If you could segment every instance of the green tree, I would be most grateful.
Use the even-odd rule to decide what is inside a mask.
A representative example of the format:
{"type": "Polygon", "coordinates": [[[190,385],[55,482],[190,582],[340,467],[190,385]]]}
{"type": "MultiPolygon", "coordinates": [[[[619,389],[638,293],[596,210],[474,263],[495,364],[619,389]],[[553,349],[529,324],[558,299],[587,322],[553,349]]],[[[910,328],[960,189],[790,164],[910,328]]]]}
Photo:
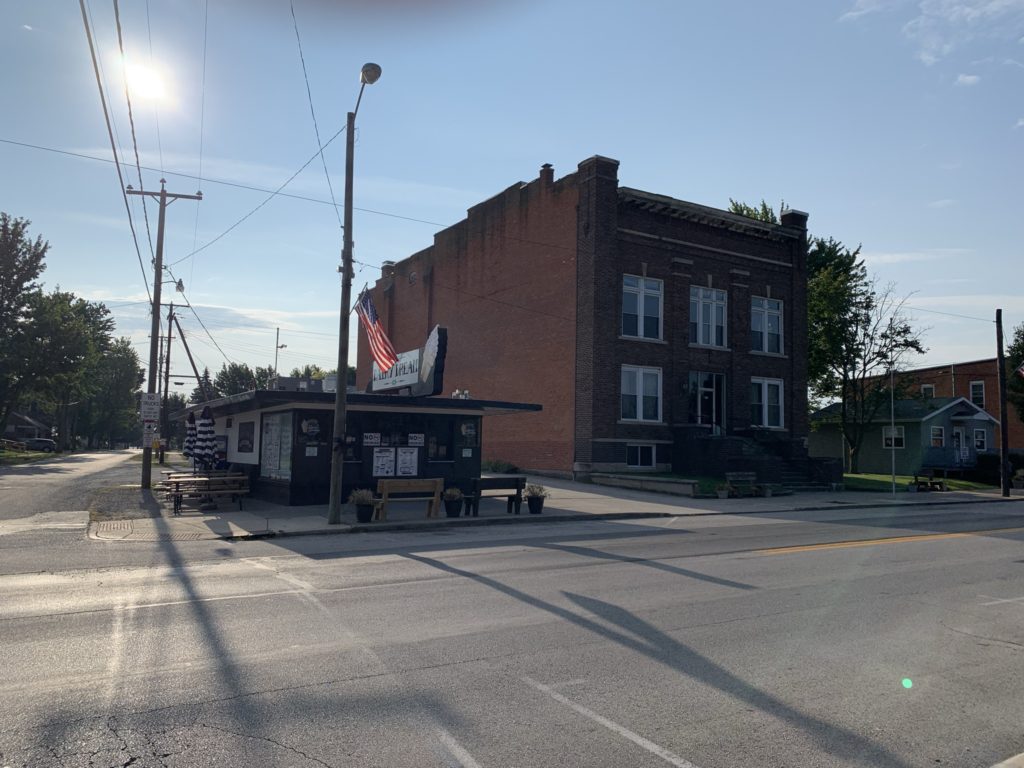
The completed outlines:
{"type": "Polygon", "coordinates": [[[186,399],[180,392],[172,392],[168,394],[167,408],[169,431],[169,446],[180,448],[183,446],[186,433],[186,422],[182,419],[170,420],[170,414],[183,410],[187,405],[186,399]]]}
{"type": "Polygon", "coordinates": [[[311,379],[322,379],[327,375],[327,371],[315,364],[305,364],[302,368],[294,367],[289,375],[293,377],[311,379]]]}
{"type": "Polygon", "coordinates": [[[1005,359],[1007,367],[1007,402],[1014,407],[1019,418],[1024,422],[1024,376],[1016,372],[1024,365],[1024,321],[1014,329],[1012,338],[1005,354],[1005,359]]]}
{"type": "Polygon", "coordinates": [[[194,388],[189,398],[189,402],[194,403],[200,403],[219,398],[221,394],[217,388],[215,381],[211,377],[208,367],[204,367],[204,369],[200,379],[201,383],[194,388]]]}
{"type": "Polygon", "coordinates": [[[33,241],[28,233],[30,221],[10,217],[7,213],[0,212],[0,434],[5,430],[10,413],[31,382],[30,366],[33,356],[29,342],[27,327],[31,299],[41,290],[37,279],[45,268],[44,261],[49,245],[38,236],[33,241]]]}
{"type": "Polygon", "coordinates": [[[232,362],[223,365],[216,375],[213,384],[221,396],[228,396],[257,389],[255,375],[251,368],[245,363],[232,362]]]}
{"type": "Polygon", "coordinates": [[[141,428],[138,417],[137,394],[144,379],[144,372],[138,355],[128,338],[122,337],[113,341],[108,349],[101,357],[92,374],[95,381],[95,393],[80,410],[79,431],[86,436],[89,447],[134,441],[141,428]]]}

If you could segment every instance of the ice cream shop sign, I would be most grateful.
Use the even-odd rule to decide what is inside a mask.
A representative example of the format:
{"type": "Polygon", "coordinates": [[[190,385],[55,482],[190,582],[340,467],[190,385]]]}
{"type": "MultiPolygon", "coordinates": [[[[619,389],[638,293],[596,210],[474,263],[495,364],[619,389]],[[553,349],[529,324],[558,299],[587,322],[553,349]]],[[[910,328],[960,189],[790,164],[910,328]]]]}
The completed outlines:
{"type": "Polygon", "coordinates": [[[443,380],[444,364],[447,348],[447,332],[444,327],[436,326],[427,338],[424,348],[399,353],[397,361],[390,369],[382,371],[374,361],[372,368],[371,392],[381,392],[406,389],[411,396],[432,396],[443,392],[443,380]]]}

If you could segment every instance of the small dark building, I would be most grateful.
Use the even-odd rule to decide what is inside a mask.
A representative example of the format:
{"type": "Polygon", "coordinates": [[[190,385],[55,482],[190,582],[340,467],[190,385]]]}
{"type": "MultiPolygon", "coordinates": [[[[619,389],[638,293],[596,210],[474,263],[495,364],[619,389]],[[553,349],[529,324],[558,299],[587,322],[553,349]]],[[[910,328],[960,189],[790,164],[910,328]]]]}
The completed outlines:
{"type": "MultiPolygon", "coordinates": [[[[443,478],[446,486],[459,486],[468,490],[468,479],[480,477],[483,416],[539,411],[540,405],[482,400],[348,393],[343,498],[355,487],[374,488],[378,477],[443,478]]],[[[214,432],[229,464],[248,470],[254,482],[254,495],[289,505],[322,504],[329,500],[335,392],[252,391],[189,407],[171,418],[184,418],[208,405],[215,420],[214,432]]]]}

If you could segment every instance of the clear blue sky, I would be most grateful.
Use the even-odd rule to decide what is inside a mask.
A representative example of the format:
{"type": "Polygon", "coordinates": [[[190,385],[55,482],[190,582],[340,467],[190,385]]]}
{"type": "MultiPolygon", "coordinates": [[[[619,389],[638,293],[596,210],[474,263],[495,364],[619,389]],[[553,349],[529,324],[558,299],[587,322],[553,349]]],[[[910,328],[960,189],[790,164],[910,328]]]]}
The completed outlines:
{"type": "MultiPolygon", "coordinates": [[[[723,208],[730,200],[784,202],[809,212],[811,232],[862,245],[870,270],[910,298],[930,351],[921,364],[992,356],[995,349],[993,323],[941,315],[937,311],[988,319],[1002,306],[1008,331],[1024,320],[1024,194],[1024,0],[867,0],[747,2],[416,2],[293,0],[322,141],[338,132],[355,101],[361,64],[379,62],[384,76],[365,92],[358,119],[355,206],[355,259],[375,266],[429,246],[435,231],[464,217],[466,209],[552,162],[559,177],[595,153],[619,159],[621,184],[723,208]]],[[[133,90],[135,128],[142,165],[164,170],[171,192],[204,192],[204,202],[181,201],[168,208],[166,259],[227,358],[255,365],[272,364],[275,327],[281,327],[281,370],[306,362],[335,367],[341,230],[331,205],[277,196],[212,246],[187,259],[256,206],[268,195],[212,182],[216,179],[275,190],[318,149],[288,0],[208,0],[183,0],[121,0],[122,31],[130,65],[160,72],[164,85],[160,99],[144,81],[133,90]]],[[[113,165],[0,142],[0,209],[24,218],[52,245],[44,282],[107,303],[146,361],[149,352],[144,283],[113,165]]],[[[5,1],[1,12],[0,139],[112,158],[78,2],[5,1]]],[[[131,182],[138,187],[111,1],[88,0],[120,151],[131,182]]],[[[324,169],[317,159],[283,191],[328,201],[324,169]]],[[[182,318],[200,361],[216,371],[225,359],[189,314],[182,318]]],[[[343,195],[344,135],[324,151],[338,204],[343,195]]],[[[147,268],[149,248],[139,198],[131,200],[147,268]]],[[[159,170],[142,170],[146,189],[158,189],[159,170]]],[[[374,280],[378,270],[361,267],[355,287],[374,280]]],[[[188,371],[179,347],[173,370],[188,371]]],[[[156,208],[150,205],[150,228],[156,240],[156,208]]]]}

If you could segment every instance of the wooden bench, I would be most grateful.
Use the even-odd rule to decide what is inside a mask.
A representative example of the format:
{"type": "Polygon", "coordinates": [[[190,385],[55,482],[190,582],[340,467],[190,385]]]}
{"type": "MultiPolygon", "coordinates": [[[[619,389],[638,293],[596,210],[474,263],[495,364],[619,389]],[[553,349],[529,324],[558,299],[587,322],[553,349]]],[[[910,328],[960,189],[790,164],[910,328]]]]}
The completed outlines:
{"type": "Polygon", "coordinates": [[[481,497],[489,492],[498,492],[493,495],[506,496],[507,502],[506,514],[520,514],[522,502],[522,496],[526,483],[526,476],[503,476],[501,477],[475,478],[471,480],[471,491],[465,496],[466,502],[466,516],[479,516],[479,502],[481,497]]]}
{"type": "Polygon", "coordinates": [[[240,512],[243,507],[243,497],[249,493],[249,477],[244,474],[217,473],[200,475],[186,474],[169,474],[160,486],[173,503],[173,514],[179,515],[185,501],[195,501],[201,504],[206,501],[227,497],[238,502],[240,512]]]}
{"type": "Polygon", "coordinates": [[[944,479],[936,479],[934,469],[923,470],[919,473],[915,473],[913,483],[916,491],[947,491],[947,487],[944,479]]]}
{"type": "Polygon", "coordinates": [[[761,491],[757,483],[756,472],[726,472],[725,477],[726,483],[740,496],[747,495],[749,496],[758,495],[761,491]]]}
{"type": "Polygon", "coordinates": [[[427,501],[427,518],[438,517],[441,503],[441,495],[445,481],[441,478],[429,479],[412,479],[386,478],[378,480],[377,489],[377,496],[374,500],[374,520],[386,520],[388,503],[392,501],[427,501]]]}

